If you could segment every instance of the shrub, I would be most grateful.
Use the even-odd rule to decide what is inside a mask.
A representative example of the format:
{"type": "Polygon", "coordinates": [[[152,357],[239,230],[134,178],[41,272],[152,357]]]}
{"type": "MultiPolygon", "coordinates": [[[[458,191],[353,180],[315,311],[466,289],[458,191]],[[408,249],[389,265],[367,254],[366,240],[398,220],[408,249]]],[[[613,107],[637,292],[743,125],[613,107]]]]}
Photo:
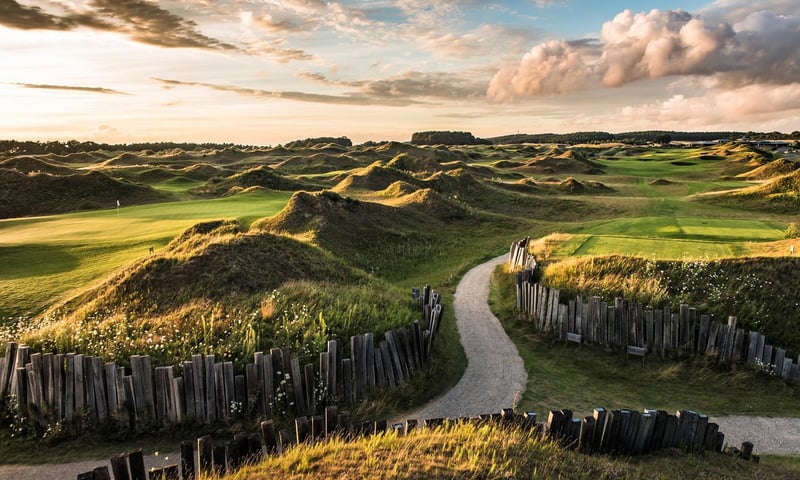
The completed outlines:
{"type": "Polygon", "coordinates": [[[798,227],[797,223],[793,222],[792,221],[787,227],[785,231],[785,236],[787,239],[791,239],[800,237],[800,229],[798,229],[798,227]]]}

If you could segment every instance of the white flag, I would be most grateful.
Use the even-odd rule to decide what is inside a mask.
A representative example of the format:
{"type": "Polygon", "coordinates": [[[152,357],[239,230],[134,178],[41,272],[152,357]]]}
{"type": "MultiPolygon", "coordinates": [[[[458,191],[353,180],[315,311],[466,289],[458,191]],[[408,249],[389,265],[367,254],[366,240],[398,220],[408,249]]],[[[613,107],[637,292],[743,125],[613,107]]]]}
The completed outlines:
{"type": "Polygon", "coordinates": [[[117,203],[117,207],[120,207],[120,201],[118,200],[115,202],[117,203]]]}

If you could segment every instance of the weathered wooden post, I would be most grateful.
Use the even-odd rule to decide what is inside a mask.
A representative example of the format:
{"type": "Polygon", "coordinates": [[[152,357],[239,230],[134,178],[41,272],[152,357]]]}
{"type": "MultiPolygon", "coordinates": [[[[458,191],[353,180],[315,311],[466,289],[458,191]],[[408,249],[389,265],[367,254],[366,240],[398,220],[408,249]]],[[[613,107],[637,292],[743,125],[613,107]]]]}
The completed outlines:
{"type": "Polygon", "coordinates": [[[584,453],[590,453],[592,450],[592,443],[595,424],[595,419],[590,416],[586,416],[581,420],[579,438],[577,444],[579,450],[584,453]]]}
{"type": "Polygon", "coordinates": [[[223,376],[223,385],[225,400],[224,410],[227,418],[231,415],[231,407],[236,402],[235,385],[235,380],[233,364],[230,360],[226,362],[222,362],[223,376]]]}
{"type": "Polygon", "coordinates": [[[212,449],[212,466],[211,470],[213,474],[221,477],[228,473],[228,456],[229,454],[227,445],[215,445],[212,449]]]}
{"type": "Polygon", "coordinates": [[[325,435],[328,436],[334,433],[337,427],[337,420],[338,410],[336,406],[329,406],[325,408],[325,416],[324,420],[325,424],[325,435]]]}
{"type": "Polygon", "coordinates": [[[654,322],[653,343],[653,351],[659,354],[662,358],[665,356],[664,335],[664,327],[663,312],[660,308],[653,311],[654,322]]]}
{"type": "Polygon", "coordinates": [[[16,368],[15,361],[18,344],[14,342],[9,342],[6,348],[4,357],[2,360],[0,371],[0,398],[4,398],[8,393],[12,391],[10,387],[12,377],[15,373],[16,368]]]}
{"type": "Polygon", "coordinates": [[[217,388],[215,380],[215,358],[213,354],[204,356],[204,367],[203,371],[205,375],[205,387],[204,385],[205,396],[204,401],[206,409],[205,416],[206,423],[211,423],[217,419],[217,400],[216,396],[217,388]]]}
{"type": "Polygon", "coordinates": [[[279,441],[275,427],[275,426],[272,420],[267,420],[260,423],[260,431],[262,442],[266,449],[267,454],[272,454],[279,453],[279,441]]]}
{"type": "Polygon", "coordinates": [[[306,443],[311,435],[311,429],[309,423],[308,417],[297,417],[295,420],[295,430],[296,444],[301,444],[306,443]]]}
{"type": "Polygon", "coordinates": [[[128,459],[130,466],[131,480],[146,480],[146,473],[143,455],[141,449],[137,449],[128,453],[128,459]]]}
{"type": "MultiPolygon", "coordinates": [[[[203,371],[203,354],[194,354],[192,357],[192,373],[193,379],[192,381],[194,402],[194,415],[198,422],[204,422],[207,418],[206,413],[204,372],[203,371]]],[[[187,403],[187,410],[191,409],[190,408],[187,403]]]]}
{"type": "Polygon", "coordinates": [[[315,370],[313,364],[306,364],[304,367],[304,373],[303,378],[304,382],[305,402],[305,413],[308,415],[314,415],[316,412],[316,379],[315,370]]]}
{"type": "Polygon", "coordinates": [[[292,389],[295,405],[295,415],[301,415],[306,411],[305,396],[303,389],[303,385],[299,361],[298,357],[293,357],[290,359],[291,379],[292,389]]]}
{"type": "Polygon", "coordinates": [[[342,372],[343,394],[344,399],[347,406],[353,406],[352,379],[352,371],[351,360],[348,358],[342,360],[342,372]]]}
{"type": "Polygon", "coordinates": [[[194,384],[194,365],[193,361],[187,360],[182,363],[183,370],[182,373],[183,383],[182,387],[183,393],[183,415],[188,419],[192,419],[197,418],[196,413],[195,389],[194,384]]]}
{"type": "Polygon", "coordinates": [[[638,454],[646,453],[650,447],[656,419],[656,415],[649,413],[643,413],[640,417],[639,429],[638,430],[635,439],[633,453],[638,454]]]}
{"type": "Polygon", "coordinates": [[[196,477],[196,462],[193,445],[192,441],[183,441],[181,444],[181,480],[194,480],[196,477]]]}
{"type": "Polygon", "coordinates": [[[339,357],[337,351],[338,343],[334,340],[329,340],[327,343],[328,361],[327,380],[326,378],[327,384],[328,394],[330,398],[336,397],[338,394],[337,385],[338,379],[339,357]]]}
{"type": "Polygon", "coordinates": [[[115,480],[131,480],[130,471],[129,471],[127,455],[123,454],[119,454],[111,457],[110,461],[112,468],[113,476],[115,480]]]}
{"type": "Polygon", "coordinates": [[[746,441],[741,444],[739,457],[745,460],[750,460],[752,455],[753,450],[753,446],[752,442],[746,441]]]}
{"type": "Polygon", "coordinates": [[[198,469],[198,474],[200,475],[212,473],[213,463],[213,443],[212,438],[209,434],[204,436],[198,437],[197,441],[198,469]]]}

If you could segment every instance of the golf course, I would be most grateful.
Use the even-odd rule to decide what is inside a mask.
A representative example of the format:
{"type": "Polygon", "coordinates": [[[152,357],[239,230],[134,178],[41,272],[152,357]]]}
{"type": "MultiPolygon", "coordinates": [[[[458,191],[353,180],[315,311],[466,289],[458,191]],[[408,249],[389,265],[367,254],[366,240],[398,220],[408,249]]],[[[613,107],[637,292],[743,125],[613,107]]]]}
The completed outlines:
{"type": "MultiPolygon", "coordinates": [[[[424,146],[390,141],[351,145],[309,140],[288,146],[125,150],[121,145],[67,154],[0,152],[0,196],[4,199],[0,229],[0,352],[9,341],[31,346],[32,351],[94,355],[128,369],[130,355],[149,355],[157,365],[177,365],[198,352],[241,363],[275,347],[293,348],[303,361],[316,362],[328,342],[368,332],[379,334],[414,320],[416,311],[408,291],[429,284],[441,293],[445,314],[431,366],[404,385],[377,393],[353,409],[353,416],[385,418],[409,412],[454,387],[468,366],[451,306],[457,283],[470,268],[506,252],[511,243],[530,236],[529,250],[539,262],[542,283],[562,290],[564,298],[595,295],[639,301],[659,308],[689,302],[718,320],[735,315],[742,329],[757,330],[796,359],[800,349],[800,293],[796,285],[800,167],[787,148],[762,148],[742,141],[699,146],[688,143],[501,143],[424,146]],[[52,186],[61,181],[81,186],[62,191],[52,186]]],[[[565,407],[588,416],[594,406],[697,410],[712,415],[800,416],[800,386],[767,372],[695,358],[660,358],[632,364],[602,348],[570,349],[517,320],[513,272],[500,265],[491,276],[489,304],[524,361],[529,381],[513,405],[520,412],[565,407]]],[[[590,477],[614,471],[635,478],[646,463],[671,475],[692,475],[700,467],[693,458],[665,468],[661,463],[684,452],[655,453],[644,459],[585,460],[562,448],[520,436],[511,450],[528,458],[560,457],[543,463],[546,473],[569,467],[590,477]]],[[[0,448],[14,464],[39,461],[17,448],[21,443],[54,452],[99,442],[91,433],[62,431],[43,440],[42,427],[16,422],[8,409],[2,418],[15,428],[0,427],[0,448]]],[[[739,469],[726,458],[708,460],[708,472],[742,478],[800,474],[797,457],[777,456],[761,459],[767,470],[739,469]]],[[[119,443],[98,450],[98,456],[153,438],[180,443],[181,435],[193,438],[212,426],[196,425],[183,429],[119,433],[119,443]]],[[[363,447],[330,445],[272,462],[276,472],[311,456],[336,457],[336,448],[392,449],[380,440],[366,440],[363,447]]],[[[475,433],[464,426],[440,433],[447,444],[475,433]]],[[[486,430],[487,443],[499,433],[486,430]]],[[[477,452],[495,447],[472,445],[477,452]]]]}

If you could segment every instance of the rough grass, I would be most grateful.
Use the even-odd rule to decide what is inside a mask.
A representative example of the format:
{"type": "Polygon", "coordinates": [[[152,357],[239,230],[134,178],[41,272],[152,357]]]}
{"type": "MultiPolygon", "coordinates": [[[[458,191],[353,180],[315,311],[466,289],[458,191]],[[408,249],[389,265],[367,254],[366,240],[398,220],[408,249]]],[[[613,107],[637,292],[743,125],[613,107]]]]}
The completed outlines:
{"type": "Polygon", "coordinates": [[[201,477],[240,480],[269,478],[302,479],[380,478],[409,479],[423,478],[438,479],[562,478],[569,479],[625,478],[636,479],[712,478],[746,479],[757,478],[787,478],[800,473],[797,462],[766,459],[761,465],[714,453],[688,454],[676,449],[668,449],[654,454],[632,457],[591,456],[580,454],[518,427],[493,425],[451,424],[437,429],[413,432],[407,436],[400,436],[395,433],[382,434],[352,442],[336,438],[313,446],[304,445],[292,449],[282,456],[269,458],[225,477],[201,477]]]}
{"type": "Polygon", "coordinates": [[[94,210],[115,207],[117,199],[123,201],[128,205],[169,201],[170,195],[155,190],[147,186],[123,180],[114,179],[101,172],[76,173],[71,175],[52,175],[45,173],[35,173],[27,174],[14,170],[0,169],[0,218],[9,218],[60,213],[83,210],[94,210]]]}
{"type": "Polygon", "coordinates": [[[573,296],[578,293],[585,295],[599,295],[608,301],[619,296],[654,306],[670,306],[675,310],[683,302],[719,321],[735,315],[740,326],[746,330],[756,330],[766,335],[768,343],[788,349],[791,353],[800,352],[800,334],[797,329],[800,294],[793,280],[800,265],[800,258],[790,257],[734,258],[714,260],[699,259],[695,260],[670,261],[622,256],[572,258],[548,264],[543,270],[543,283],[561,290],[565,296],[573,296]]]}

